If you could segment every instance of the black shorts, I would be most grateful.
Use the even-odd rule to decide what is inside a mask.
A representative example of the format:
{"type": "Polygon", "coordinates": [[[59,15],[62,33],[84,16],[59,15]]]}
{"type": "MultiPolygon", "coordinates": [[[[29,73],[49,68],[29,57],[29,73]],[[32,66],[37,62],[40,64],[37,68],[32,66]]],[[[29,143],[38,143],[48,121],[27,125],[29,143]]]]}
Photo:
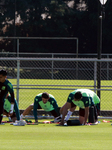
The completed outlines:
{"type": "Polygon", "coordinates": [[[85,115],[85,109],[79,108],[79,116],[84,117],[85,115]]]}
{"type": "MultiPolygon", "coordinates": [[[[85,109],[79,108],[79,116],[80,116],[84,117],[85,115],[85,109]]],[[[76,106],[73,102],[71,104],[71,108],[76,107],[76,106]]]]}
{"type": "Polygon", "coordinates": [[[73,102],[71,104],[71,108],[76,107],[76,106],[73,102]]]}

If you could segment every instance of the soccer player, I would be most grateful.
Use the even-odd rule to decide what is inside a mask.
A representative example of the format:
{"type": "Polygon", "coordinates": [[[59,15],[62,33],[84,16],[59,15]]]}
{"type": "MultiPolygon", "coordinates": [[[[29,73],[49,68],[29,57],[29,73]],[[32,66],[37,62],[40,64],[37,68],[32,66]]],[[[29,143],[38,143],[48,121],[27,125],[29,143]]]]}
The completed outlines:
{"type": "Polygon", "coordinates": [[[16,99],[14,99],[15,101],[14,102],[14,106],[13,115],[11,116],[9,117],[9,112],[11,107],[11,97],[8,93],[4,102],[4,109],[3,114],[7,116],[7,118],[8,116],[10,120],[10,121],[14,122],[10,124],[13,124],[15,126],[23,126],[27,123],[23,120],[20,120],[20,114],[18,106],[16,99]]]}
{"type": "MultiPolygon", "coordinates": [[[[87,124],[87,120],[89,115],[89,110],[91,107],[92,105],[94,108],[95,114],[97,115],[96,112],[97,114],[95,107],[95,105],[99,106],[100,100],[98,96],[92,91],[88,89],[78,89],[74,91],[69,94],[67,101],[62,107],[60,110],[60,114],[61,114],[63,115],[59,116],[57,120],[61,118],[61,122],[60,125],[64,125],[64,118],[66,121],[67,119],[68,120],[73,111],[77,108],[75,107],[78,106],[79,108],[79,120],[74,120],[76,121],[76,125],[79,124],[79,125],[82,124],[87,124]],[[69,109],[71,110],[69,111],[67,116],[69,117],[67,118],[66,116],[66,119],[65,119],[65,117],[67,113],[68,108],[69,109]]],[[[96,115],[95,117],[95,121],[97,121],[97,117],[96,115]]],[[[97,108],[99,109],[98,106],[97,108]]],[[[55,123],[55,120],[54,121],[55,123]]]]}
{"type": "MultiPolygon", "coordinates": [[[[3,114],[7,116],[8,117],[9,117],[9,113],[11,106],[11,97],[8,93],[5,99],[4,105],[4,109],[3,114]]],[[[17,121],[15,120],[20,121],[20,114],[18,106],[16,99],[14,102],[14,106],[13,115],[10,117],[12,122],[13,122],[17,121]]]]}
{"type": "Polygon", "coordinates": [[[5,101],[6,96],[8,93],[9,92],[11,96],[11,106],[8,114],[10,115],[8,116],[12,116],[13,115],[14,103],[14,94],[13,85],[5,78],[7,78],[7,74],[6,70],[0,70],[0,124],[2,125],[3,111],[4,99],[5,101]]]}
{"type": "Polygon", "coordinates": [[[29,112],[33,109],[34,119],[35,117],[35,122],[38,122],[37,111],[37,109],[44,109],[46,111],[50,112],[54,117],[58,117],[59,115],[58,105],[55,99],[52,95],[45,92],[43,93],[41,93],[37,95],[34,99],[34,104],[30,105],[21,115],[21,120],[26,114],[27,116],[29,112]]]}

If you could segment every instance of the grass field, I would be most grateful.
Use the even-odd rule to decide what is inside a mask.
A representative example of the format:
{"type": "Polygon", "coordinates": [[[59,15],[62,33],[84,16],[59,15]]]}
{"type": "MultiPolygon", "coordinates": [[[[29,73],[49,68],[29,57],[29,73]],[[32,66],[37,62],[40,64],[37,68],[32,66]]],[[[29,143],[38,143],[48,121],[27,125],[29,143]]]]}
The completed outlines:
{"type": "MultiPolygon", "coordinates": [[[[5,124],[0,126],[0,144],[1,142],[0,150],[89,150],[111,150],[112,148],[112,137],[111,130],[112,132],[112,127],[111,123],[103,123],[102,120],[98,120],[102,122],[101,123],[97,125],[87,126],[57,126],[57,124],[43,124],[35,125],[15,126],[11,125],[8,123],[5,124]]],[[[20,109],[24,109],[32,103],[33,103],[34,98],[38,93],[45,92],[45,91],[53,95],[56,99],[60,108],[66,101],[69,93],[77,88],[86,88],[93,89],[94,82],[92,81],[88,81],[82,80],[84,81],[74,80],[35,80],[21,79],[20,82],[20,88],[32,88],[30,89],[20,89],[19,92],[19,107],[20,109]],[[55,88],[53,89],[47,89],[49,88],[55,88]],[[72,86],[67,86],[69,85],[74,85],[72,86]],[[61,89],[57,89],[60,88],[61,86],[61,89]],[[28,86],[23,86],[26,85],[28,86]],[[55,86],[50,86],[53,85],[55,86]],[[36,88],[38,89],[33,89],[36,88]],[[69,88],[71,89],[66,89],[69,88]]],[[[111,99],[112,95],[112,91],[107,91],[105,90],[101,92],[101,109],[104,110],[112,110],[111,106],[112,101],[111,99]]],[[[112,81],[102,81],[102,85],[105,86],[107,85],[110,86],[112,85],[112,81]]],[[[16,79],[11,79],[12,84],[16,86],[16,79]]],[[[107,89],[112,90],[111,88],[105,88],[105,87],[102,89],[107,89]]],[[[45,120],[39,120],[39,122],[43,122],[45,120]]],[[[16,94],[16,88],[15,90],[15,96],[16,94]]],[[[5,121],[8,118],[4,118],[5,121]]]]}
{"type": "MultiPolygon", "coordinates": [[[[7,123],[5,125],[1,125],[0,128],[0,144],[1,142],[0,150],[89,150],[111,150],[112,148],[112,137],[111,130],[112,132],[112,127],[111,123],[103,123],[101,119],[101,123],[97,125],[87,126],[58,126],[55,124],[46,124],[32,125],[18,126],[14,126],[7,123]]],[[[44,120],[38,120],[42,122],[44,120]]]]}
{"type": "MultiPolygon", "coordinates": [[[[33,104],[34,99],[36,95],[43,92],[47,92],[53,95],[57,101],[60,108],[64,103],[65,103],[69,94],[69,93],[78,88],[83,88],[94,89],[94,81],[92,80],[59,80],[37,79],[20,79],[19,85],[20,83],[19,98],[19,108],[22,109],[26,109],[32,102],[33,104]],[[24,89],[24,88],[28,88],[29,89],[24,89]]],[[[112,100],[111,101],[112,93],[112,87],[107,87],[105,86],[110,86],[112,85],[112,81],[102,80],[104,81],[101,81],[102,88],[101,95],[101,110],[111,110],[112,100]]],[[[17,85],[17,80],[15,79],[9,79],[10,81],[13,85],[17,85]]],[[[16,88],[15,90],[15,97],[16,95],[16,88]]]]}

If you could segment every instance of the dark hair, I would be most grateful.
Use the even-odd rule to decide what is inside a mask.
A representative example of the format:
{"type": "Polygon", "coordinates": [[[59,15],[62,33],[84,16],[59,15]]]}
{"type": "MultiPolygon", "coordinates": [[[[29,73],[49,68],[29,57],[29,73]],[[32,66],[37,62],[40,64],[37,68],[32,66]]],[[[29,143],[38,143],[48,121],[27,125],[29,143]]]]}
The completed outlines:
{"type": "Polygon", "coordinates": [[[45,92],[43,93],[42,94],[42,98],[48,99],[49,98],[49,94],[45,92]]]}
{"type": "Polygon", "coordinates": [[[6,76],[7,75],[7,71],[5,70],[0,70],[0,75],[6,76]]]}
{"type": "Polygon", "coordinates": [[[74,98],[77,99],[81,99],[82,95],[83,94],[79,91],[75,93],[74,98]]]}

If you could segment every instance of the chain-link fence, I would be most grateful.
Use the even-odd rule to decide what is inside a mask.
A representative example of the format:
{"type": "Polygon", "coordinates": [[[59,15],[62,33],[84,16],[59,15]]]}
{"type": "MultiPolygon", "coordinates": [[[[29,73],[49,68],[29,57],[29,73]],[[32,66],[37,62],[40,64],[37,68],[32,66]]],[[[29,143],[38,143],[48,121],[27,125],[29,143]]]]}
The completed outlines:
{"type": "Polygon", "coordinates": [[[0,69],[6,69],[8,72],[8,77],[10,81],[14,86],[15,91],[15,95],[17,99],[19,105],[19,109],[25,109],[33,102],[36,95],[43,92],[47,92],[53,95],[57,101],[57,102],[60,108],[64,103],[65,103],[69,94],[69,93],[78,88],[87,88],[92,90],[96,92],[100,90],[101,96],[101,115],[105,115],[110,116],[111,114],[111,109],[112,99],[111,101],[112,93],[112,80],[111,82],[112,75],[112,68],[111,70],[112,63],[112,59],[103,59],[99,60],[94,58],[92,59],[78,58],[27,58],[14,57],[16,58],[8,57],[0,57],[0,69]],[[97,65],[100,61],[101,65],[101,87],[99,90],[97,87],[97,77],[98,73],[97,69],[97,65]]]}

